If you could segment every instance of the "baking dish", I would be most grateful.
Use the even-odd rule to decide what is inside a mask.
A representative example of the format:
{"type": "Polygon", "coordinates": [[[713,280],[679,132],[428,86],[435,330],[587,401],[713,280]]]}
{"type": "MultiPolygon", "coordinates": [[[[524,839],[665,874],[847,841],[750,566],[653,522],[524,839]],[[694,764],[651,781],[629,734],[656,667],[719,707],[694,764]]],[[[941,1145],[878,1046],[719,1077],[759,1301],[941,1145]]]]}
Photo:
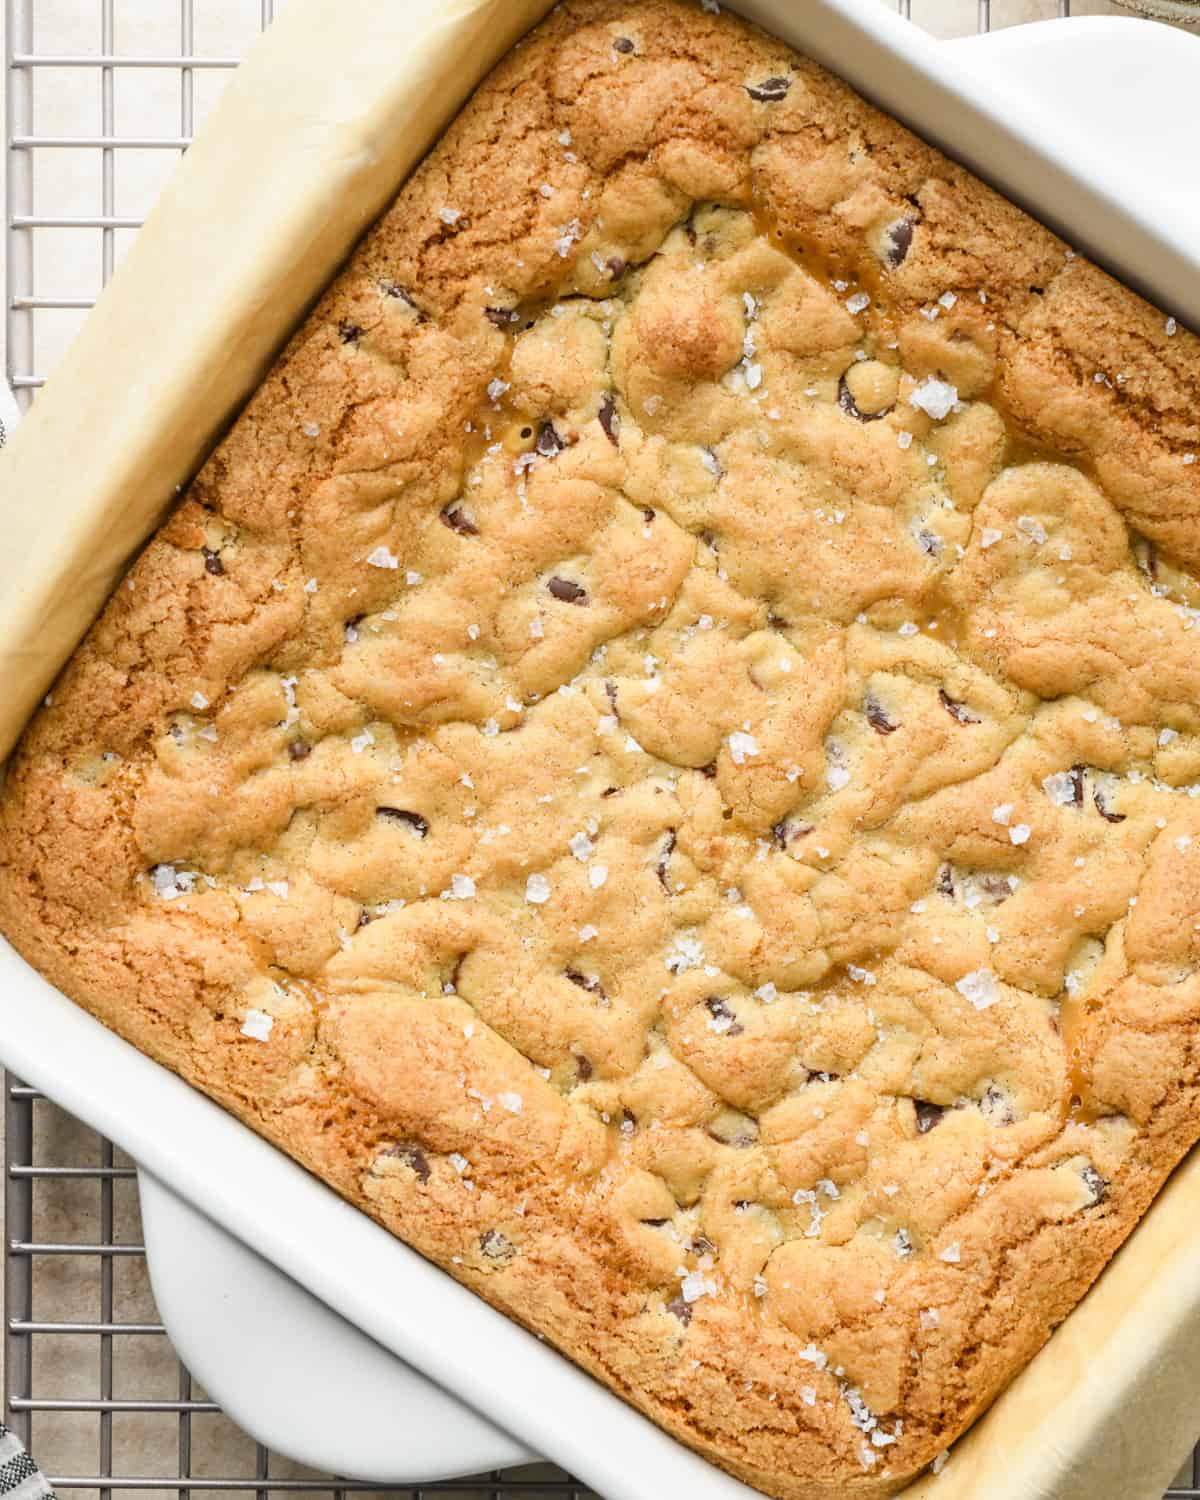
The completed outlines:
{"type": "MultiPolygon", "coordinates": [[[[152,1101],[153,1139],[111,1101],[95,1096],[81,1109],[66,1089],[83,1085],[82,1052],[63,1062],[83,1033],[66,1017],[72,1008],[39,983],[21,987],[20,1012],[6,999],[9,1020],[60,1028],[42,1033],[37,1050],[16,1064],[37,1082],[45,1082],[47,1049],[57,1046],[66,1082],[52,1090],[178,1186],[181,1191],[263,1249],[341,1310],[381,1335],[389,1346],[412,1355],[477,1405],[528,1436],[540,1450],[569,1463],[610,1497],[671,1494],[686,1488],[707,1495],[744,1493],[741,1487],[708,1469],[602,1392],[470,1298],[292,1168],[290,1178],[272,1152],[218,1113],[197,1112],[198,1101],[174,1080],[142,1081],[143,1059],[114,1052],[105,1033],[87,1038],[121,1096],[152,1101]],[[395,1307],[397,1287],[410,1291],[419,1304],[395,1307]],[[470,1347],[471,1329],[486,1337],[485,1347],[470,1347]],[[355,1286],[345,1286],[344,1266],[355,1266],[355,1286]],[[575,1433],[589,1435],[588,1452],[578,1451],[575,1433]],[[296,1244],[296,1224],[305,1225],[304,1244],[296,1244]],[[543,1400],[550,1379],[555,1383],[554,1400],[543,1400]]],[[[876,33],[883,19],[863,11],[857,33],[848,7],[831,5],[806,11],[804,21],[825,18],[813,49],[830,61],[829,41],[857,36],[854,57],[876,67],[887,54],[876,33]]],[[[922,103],[946,106],[972,77],[962,65],[921,70],[897,35],[894,70],[912,88],[923,81],[922,103]]],[[[1045,170],[1077,207],[1101,208],[1105,194],[1093,186],[1064,182],[1064,167],[1051,160],[1045,170]]],[[[1170,235],[1146,233],[1143,266],[1161,272],[1173,265],[1170,235]]],[[[1129,213],[1113,210],[1114,235],[1127,249],[1137,248],[1129,213]]],[[[980,122],[964,104],[958,121],[964,140],[981,139],[980,122]]],[[[1023,167],[1029,165],[1029,141],[1011,130],[1008,137],[1023,167]]],[[[903,114],[903,99],[884,98],[877,77],[871,90],[903,114]]],[[[778,27],[804,47],[804,29],[778,27]]],[[[39,407],[31,428],[46,431],[39,407]]]]}

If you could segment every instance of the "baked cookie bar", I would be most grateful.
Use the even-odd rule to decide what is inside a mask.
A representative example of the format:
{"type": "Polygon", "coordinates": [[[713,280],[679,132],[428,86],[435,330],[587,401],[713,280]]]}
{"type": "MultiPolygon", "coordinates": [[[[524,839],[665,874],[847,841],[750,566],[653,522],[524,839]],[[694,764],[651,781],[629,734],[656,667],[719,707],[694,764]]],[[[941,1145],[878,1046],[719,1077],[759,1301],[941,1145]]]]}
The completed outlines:
{"type": "Polygon", "coordinates": [[[24,955],[94,1015],[213,1097],[478,1293],[548,1339],[672,1433],[753,1486],[788,1500],[892,1495],[964,1430],[1079,1300],[1198,1133],[1200,874],[1199,352],[1195,339],[815,65],[716,7],[657,0],[569,0],[495,72],[365,241],[114,595],[12,759],[0,813],[0,925],[24,955]]]}

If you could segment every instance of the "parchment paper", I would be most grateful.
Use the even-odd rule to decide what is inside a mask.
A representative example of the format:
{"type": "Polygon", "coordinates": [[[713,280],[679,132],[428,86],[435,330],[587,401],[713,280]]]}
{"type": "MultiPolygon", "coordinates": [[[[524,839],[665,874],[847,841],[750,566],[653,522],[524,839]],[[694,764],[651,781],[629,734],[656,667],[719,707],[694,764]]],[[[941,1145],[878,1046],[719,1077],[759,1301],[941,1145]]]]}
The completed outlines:
{"type": "MultiPolygon", "coordinates": [[[[294,0],[239,70],[75,343],[0,461],[0,758],[7,754],[27,717],[104,602],[129,555],[144,541],[309,304],[493,63],[552,6],[549,0],[294,0]]],[[[1200,1158],[1194,1155],[1176,1174],[1132,1239],[1046,1348],[953,1452],[944,1471],[909,1488],[906,1500],[1158,1500],[1200,1429],[1200,1158]]]]}
{"type": "Polygon", "coordinates": [[[239,68],[72,347],[0,460],[0,761],[7,755],[30,713],[101,608],[128,558],[151,533],[179,486],[191,476],[221,428],[262,377],[273,355],[352,247],[494,63],[551,5],[551,0],[294,0],[239,68]]]}

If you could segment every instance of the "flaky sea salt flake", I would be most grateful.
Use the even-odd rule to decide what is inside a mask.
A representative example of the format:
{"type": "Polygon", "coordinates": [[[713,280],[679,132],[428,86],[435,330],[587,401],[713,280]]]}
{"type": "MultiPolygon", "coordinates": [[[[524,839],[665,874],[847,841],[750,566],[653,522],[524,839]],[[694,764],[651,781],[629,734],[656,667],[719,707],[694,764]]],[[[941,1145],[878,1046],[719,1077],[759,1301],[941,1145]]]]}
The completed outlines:
{"type": "Polygon", "coordinates": [[[956,387],[933,376],[928,376],[914,390],[909,396],[909,404],[923,411],[935,420],[943,420],[953,409],[958,400],[958,392],[956,387]]]}
{"type": "Polygon", "coordinates": [[[274,1023],[274,1018],[269,1014],[256,1008],[249,1008],[241,1027],[241,1034],[258,1041],[265,1042],[269,1039],[274,1023]]]}
{"type": "Polygon", "coordinates": [[[982,1011],[997,1003],[1002,997],[996,976],[990,969],[980,968],[966,974],[956,982],[955,988],[975,1009],[982,1011]]]}

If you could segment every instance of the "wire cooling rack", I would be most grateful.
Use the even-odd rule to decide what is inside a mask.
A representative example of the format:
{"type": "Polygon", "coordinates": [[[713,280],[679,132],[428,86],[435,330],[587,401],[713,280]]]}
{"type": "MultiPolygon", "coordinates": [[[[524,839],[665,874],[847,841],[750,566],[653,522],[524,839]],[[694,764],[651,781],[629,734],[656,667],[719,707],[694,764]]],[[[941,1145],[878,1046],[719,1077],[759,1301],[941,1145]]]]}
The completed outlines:
{"type": "MultiPolygon", "coordinates": [[[[34,1451],[58,1491],[81,1500],[252,1492],[258,1500],[299,1493],[339,1500],[352,1493],[390,1494],[396,1500],[532,1500],[543,1495],[595,1500],[558,1469],[540,1466],[407,1490],[352,1483],[304,1469],[238,1433],[174,1355],[158,1317],[146,1274],[133,1166],[110,1145],[10,1075],[5,1086],[5,1420],[34,1451]]],[[[7,374],[22,407],[27,407],[135,233],[166,174],[238,60],[230,36],[245,46],[283,0],[5,0],[7,103],[7,374]]],[[[1012,0],[935,0],[959,31],[985,30],[1011,19],[1012,0]]],[[[1200,1500],[1200,1448],[1188,1476],[1166,1493],[1174,1500],[1200,1500]]],[[[920,22],[933,0],[883,0],[920,22]]],[[[1047,10],[1069,16],[1072,0],[1048,0],[1047,10]]]]}

